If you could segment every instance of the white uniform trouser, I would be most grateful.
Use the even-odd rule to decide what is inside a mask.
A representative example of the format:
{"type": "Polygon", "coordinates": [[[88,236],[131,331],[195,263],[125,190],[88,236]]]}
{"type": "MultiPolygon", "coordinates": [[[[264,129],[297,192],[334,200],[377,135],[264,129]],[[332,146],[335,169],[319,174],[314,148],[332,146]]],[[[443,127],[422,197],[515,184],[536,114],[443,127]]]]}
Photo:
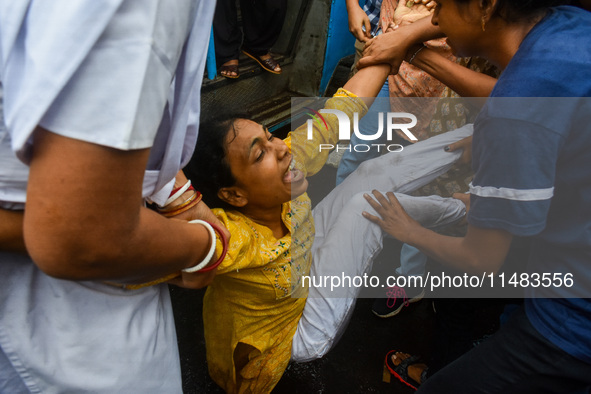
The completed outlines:
{"type": "MultiPolygon", "coordinates": [[[[465,215],[465,205],[458,200],[436,196],[424,197],[413,197],[405,195],[428,183],[449,170],[461,155],[461,151],[445,152],[444,147],[471,135],[474,127],[470,124],[456,130],[439,135],[405,148],[401,153],[391,153],[363,163],[337,187],[323,199],[313,211],[316,233],[312,250],[313,260],[310,277],[339,276],[363,276],[371,271],[373,258],[382,250],[383,232],[380,227],[361,216],[363,211],[377,215],[362,195],[374,189],[382,192],[393,191],[408,214],[424,226],[430,228],[441,228],[456,221],[465,215]]],[[[361,287],[343,287],[335,288],[310,286],[308,299],[293,340],[292,349],[292,361],[308,361],[324,356],[336,342],[346,327],[361,287]]]]}

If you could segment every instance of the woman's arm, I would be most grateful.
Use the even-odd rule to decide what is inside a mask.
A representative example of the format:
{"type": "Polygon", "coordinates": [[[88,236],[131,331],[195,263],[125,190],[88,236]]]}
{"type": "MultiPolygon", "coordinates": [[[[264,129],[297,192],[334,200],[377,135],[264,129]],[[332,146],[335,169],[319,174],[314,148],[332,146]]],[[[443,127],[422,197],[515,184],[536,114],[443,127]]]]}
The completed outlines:
{"type": "Polygon", "coordinates": [[[389,74],[389,65],[385,64],[378,64],[358,71],[342,88],[350,92],[363,99],[367,106],[370,107],[386,80],[389,74]]]}
{"type": "MultiPolygon", "coordinates": [[[[413,65],[425,71],[463,97],[488,97],[493,89],[497,79],[488,75],[477,72],[451,61],[428,48],[419,46],[408,52],[411,54],[417,53],[412,60],[413,65]]],[[[407,55],[407,62],[409,60],[407,55]]]]}
{"type": "MultiPolygon", "coordinates": [[[[308,132],[306,123],[293,131],[288,138],[288,144],[294,157],[297,168],[305,172],[306,176],[310,176],[318,172],[325,164],[330,150],[339,142],[339,123],[336,115],[330,114],[323,115],[326,125],[313,123],[313,139],[308,139],[308,132]]],[[[383,64],[360,70],[342,87],[360,98],[354,99],[336,96],[326,102],[325,109],[335,109],[347,114],[352,125],[353,115],[356,111],[361,117],[366,113],[367,109],[359,103],[359,99],[363,101],[367,107],[371,105],[384,83],[389,73],[389,66],[383,64]]]]}
{"type": "Polygon", "coordinates": [[[391,31],[378,36],[367,43],[364,50],[363,57],[358,63],[357,67],[360,69],[370,66],[383,63],[390,64],[391,68],[391,74],[397,74],[400,65],[413,45],[425,42],[435,38],[440,38],[444,36],[438,26],[434,26],[431,22],[431,17],[426,17],[413,23],[403,26],[391,31]]]}
{"type": "Polygon", "coordinates": [[[130,283],[148,282],[195,265],[205,257],[210,245],[209,234],[205,227],[178,220],[169,220],[143,206],[141,196],[144,171],[149,153],[149,149],[122,151],[61,136],[39,127],[34,133],[35,143],[31,164],[26,207],[24,217],[24,237],[28,252],[38,267],[51,276],[73,280],[113,280],[130,283]]]}

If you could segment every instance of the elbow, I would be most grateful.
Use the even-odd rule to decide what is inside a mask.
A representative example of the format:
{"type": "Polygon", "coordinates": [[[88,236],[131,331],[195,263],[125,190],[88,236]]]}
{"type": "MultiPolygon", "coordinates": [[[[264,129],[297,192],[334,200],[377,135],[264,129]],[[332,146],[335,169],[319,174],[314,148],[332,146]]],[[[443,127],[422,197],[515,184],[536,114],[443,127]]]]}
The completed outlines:
{"type": "Polygon", "coordinates": [[[99,244],[90,236],[86,236],[70,232],[48,231],[41,229],[33,229],[33,231],[25,231],[25,241],[28,253],[37,267],[47,275],[58,279],[78,281],[103,279],[107,277],[105,270],[105,262],[113,261],[114,250],[99,244]]]}
{"type": "Polygon", "coordinates": [[[466,266],[466,272],[470,274],[477,275],[482,275],[483,273],[490,274],[490,273],[497,274],[501,267],[503,262],[485,255],[480,254],[472,256],[468,259],[466,266]]]}

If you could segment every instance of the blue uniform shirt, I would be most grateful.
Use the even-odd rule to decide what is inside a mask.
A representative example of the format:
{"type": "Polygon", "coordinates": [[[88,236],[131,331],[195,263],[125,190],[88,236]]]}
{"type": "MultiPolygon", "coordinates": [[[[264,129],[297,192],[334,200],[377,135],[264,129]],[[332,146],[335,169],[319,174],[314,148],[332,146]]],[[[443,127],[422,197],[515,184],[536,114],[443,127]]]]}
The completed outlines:
{"type": "Polygon", "coordinates": [[[468,219],[472,225],[482,228],[502,229],[519,236],[534,236],[528,265],[530,272],[563,276],[571,273],[574,287],[545,288],[541,286],[527,289],[526,313],[536,329],[553,343],[579,359],[591,362],[591,216],[591,97],[591,13],[572,7],[556,7],[532,29],[501,76],[489,100],[476,120],[473,143],[473,163],[475,178],[471,186],[472,204],[468,219]]]}

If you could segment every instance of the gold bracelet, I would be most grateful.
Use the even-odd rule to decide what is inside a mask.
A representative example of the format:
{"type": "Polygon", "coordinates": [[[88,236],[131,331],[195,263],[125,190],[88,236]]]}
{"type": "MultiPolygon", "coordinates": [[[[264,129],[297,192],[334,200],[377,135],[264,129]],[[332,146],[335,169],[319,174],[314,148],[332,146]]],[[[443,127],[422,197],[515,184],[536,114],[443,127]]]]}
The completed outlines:
{"type": "Polygon", "coordinates": [[[162,215],[166,217],[172,217],[180,214],[189,210],[201,202],[202,198],[201,194],[199,194],[199,196],[194,198],[188,204],[181,206],[177,207],[176,209],[164,212],[161,212],[162,215]]]}
{"type": "Polygon", "coordinates": [[[161,213],[166,213],[174,211],[183,207],[189,204],[194,200],[199,197],[201,197],[201,193],[200,193],[196,191],[193,194],[182,203],[181,204],[166,208],[161,208],[157,210],[161,213]]]}

